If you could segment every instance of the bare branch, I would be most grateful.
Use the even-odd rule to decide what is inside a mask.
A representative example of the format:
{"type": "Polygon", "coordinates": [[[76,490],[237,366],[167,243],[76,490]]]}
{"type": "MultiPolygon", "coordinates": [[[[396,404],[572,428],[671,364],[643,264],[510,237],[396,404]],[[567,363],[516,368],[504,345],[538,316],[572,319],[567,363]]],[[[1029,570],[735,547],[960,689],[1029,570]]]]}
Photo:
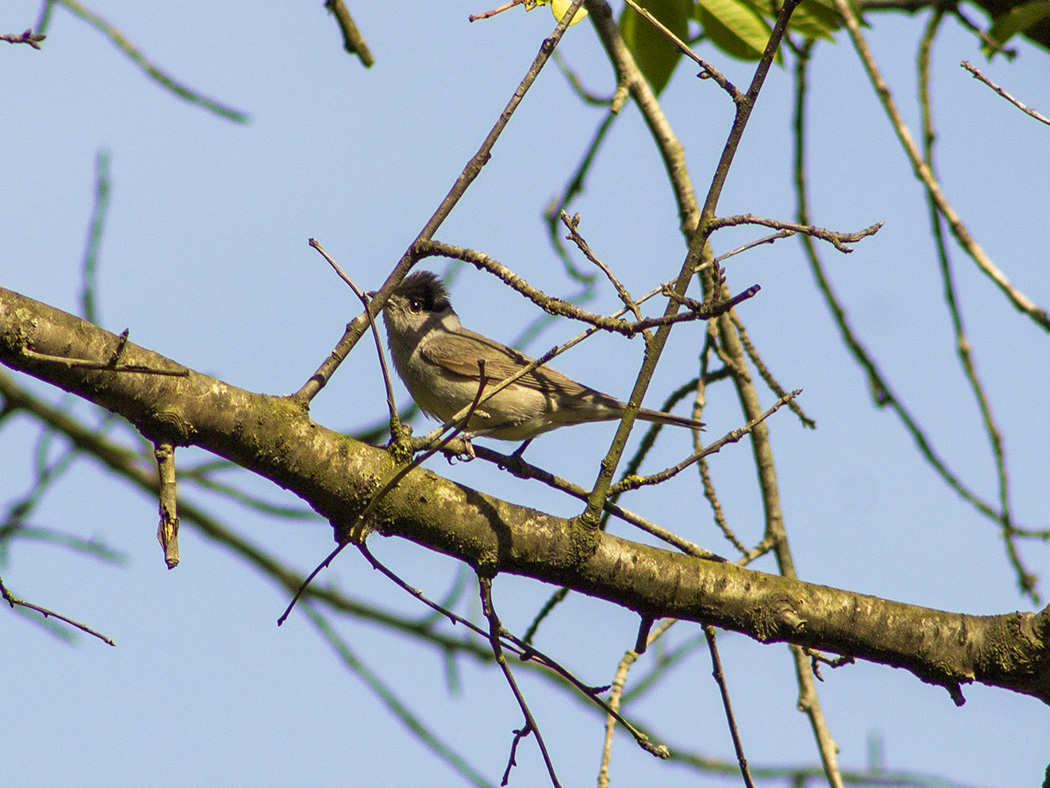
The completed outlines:
{"type": "Polygon", "coordinates": [[[722,701],[742,777],[747,788],[754,788],[754,782],[750,773],[739,732],[732,709],[728,688],[717,646],[716,631],[713,626],[704,626],[704,631],[708,644],[713,667],[713,675],[719,688],[722,701]]]}
{"type": "Polygon", "coordinates": [[[239,123],[247,123],[250,119],[247,114],[211,99],[177,81],[147,59],[143,53],[115,27],[92,12],[76,0],[55,0],[77,16],[84,20],[108,37],[115,46],[123,52],[152,79],[184,100],[202,107],[220,116],[239,123]]]}
{"type": "Polygon", "coordinates": [[[343,0],[325,0],[325,6],[335,17],[343,37],[345,50],[352,55],[357,55],[366,68],[371,68],[375,60],[362,34],[353,19],[343,0]]]}
{"type": "Polygon", "coordinates": [[[1038,306],[1012,284],[1001,270],[997,267],[971,235],[968,228],[945,197],[936,178],[924,161],[894,101],[890,90],[880,72],[861,29],[855,14],[847,0],[834,0],[835,6],[844,21],[854,46],[917,177],[924,185],[938,210],[945,218],[957,241],[976,264],[999,288],[1011,303],[1020,311],[1045,330],[1050,331],[1050,318],[1045,309],[1038,306]]]}
{"type": "MultiPolygon", "coordinates": [[[[419,241],[431,239],[490,159],[492,150],[529,89],[533,84],[566,30],[572,15],[566,15],[558,24],[550,36],[543,41],[533,62],[485,139],[459,175],[449,191],[376,294],[370,307],[371,315],[377,315],[413,264],[412,250],[419,241]]],[[[369,322],[363,317],[358,317],[348,325],[340,341],[314,374],[293,396],[297,401],[308,402],[323,388],[366,330],[369,322]]],[[[577,0],[572,7],[577,10],[582,3],[577,0]]]]}
{"type": "MultiPolygon", "coordinates": [[[[560,788],[553,764],[537,724],[513,676],[503,652],[501,640],[503,629],[495,610],[492,595],[492,579],[484,574],[478,576],[483,613],[489,622],[489,640],[496,660],[514,696],[525,719],[525,724],[521,730],[516,731],[507,767],[501,785],[508,785],[509,772],[515,763],[516,748],[520,740],[532,733],[536,738],[553,787],[560,788]]],[[[571,17],[572,9],[567,14],[571,17]]]]}
{"type": "Polygon", "coordinates": [[[1050,125],[1050,119],[1025,105],[1011,95],[1002,88],[990,80],[978,69],[964,59],[960,64],[963,68],[970,72],[974,77],[988,86],[1002,97],[1031,117],[1045,124],[1050,125]]]}
{"type": "Polygon", "coordinates": [[[32,49],[41,50],[40,43],[46,38],[46,35],[33,33],[31,27],[20,34],[0,34],[0,41],[6,41],[13,44],[28,44],[32,49]]]}
{"type": "Polygon", "coordinates": [[[46,608],[25,601],[12,594],[6,587],[0,577],[0,598],[6,601],[12,608],[19,606],[37,612],[45,618],[54,618],[64,622],[88,634],[101,640],[111,646],[117,645],[112,639],[77,621],[46,608]]]}
{"type": "Polygon", "coordinates": [[[884,223],[880,221],[861,230],[853,233],[844,233],[833,231],[818,227],[748,215],[739,215],[712,219],[708,226],[711,232],[726,227],[748,224],[764,226],[785,231],[807,235],[829,242],[840,252],[849,253],[854,250],[846,244],[854,243],[878,232],[884,223]]]}

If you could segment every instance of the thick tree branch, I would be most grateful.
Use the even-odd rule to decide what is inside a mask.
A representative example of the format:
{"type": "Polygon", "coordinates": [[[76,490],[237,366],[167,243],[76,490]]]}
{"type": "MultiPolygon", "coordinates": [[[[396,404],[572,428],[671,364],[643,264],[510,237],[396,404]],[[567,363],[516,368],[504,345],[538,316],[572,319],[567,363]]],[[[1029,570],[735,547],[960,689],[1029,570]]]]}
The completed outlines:
{"type": "MultiPolygon", "coordinates": [[[[686,556],[575,526],[570,521],[490,497],[418,467],[384,498],[373,514],[370,528],[384,535],[402,537],[459,559],[487,573],[509,572],[570,588],[656,618],[670,617],[701,622],[745,633],[763,642],[785,641],[907,669],[923,680],[946,687],[958,703],[962,700],[960,685],[974,680],[1050,701],[1050,612],[973,616],[938,611],[853,593],[686,556]]],[[[27,348],[48,356],[107,359],[119,341],[117,336],[61,311],[0,288],[0,362],[81,396],[129,419],[147,438],[206,448],[295,492],[338,527],[362,511],[380,484],[398,470],[387,452],[320,427],[292,400],[252,393],[190,370],[185,378],[71,367],[24,353],[27,348]]],[[[173,361],[127,342],[123,352],[128,362],[152,369],[178,368],[173,361]]]]}

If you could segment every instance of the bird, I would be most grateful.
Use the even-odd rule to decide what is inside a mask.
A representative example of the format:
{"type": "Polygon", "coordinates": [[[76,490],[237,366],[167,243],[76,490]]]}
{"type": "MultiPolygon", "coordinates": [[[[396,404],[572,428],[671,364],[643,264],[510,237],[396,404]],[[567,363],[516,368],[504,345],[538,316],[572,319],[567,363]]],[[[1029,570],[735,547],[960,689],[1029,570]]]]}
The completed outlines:
{"type": "MultiPolygon", "coordinates": [[[[534,359],[493,339],[463,327],[448,298],[447,288],[433,272],[422,270],[408,275],[391,294],[382,311],[390,350],[398,374],[418,406],[429,416],[446,423],[476,399],[484,376],[484,389],[491,390],[530,363],[534,359]]],[[[623,414],[626,404],[609,395],[583,385],[545,364],[531,371],[491,397],[480,401],[464,427],[472,437],[488,437],[508,441],[529,441],[539,435],[561,427],[590,422],[618,420],[623,414]]],[[[642,420],[700,430],[704,425],[696,420],[643,408],[637,414],[642,420]]]]}

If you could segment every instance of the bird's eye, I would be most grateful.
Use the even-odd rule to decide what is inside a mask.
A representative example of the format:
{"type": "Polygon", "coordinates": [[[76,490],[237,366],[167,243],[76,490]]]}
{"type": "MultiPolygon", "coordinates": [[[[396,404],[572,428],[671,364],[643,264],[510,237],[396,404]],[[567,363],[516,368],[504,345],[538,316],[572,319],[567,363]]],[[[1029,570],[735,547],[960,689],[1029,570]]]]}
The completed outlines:
{"type": "Polygon", "coordinates": [[[423,311],[423,304],[421,300],[417,299],[409,299],[409,307],[410,311],[417,313],[423,311]]]}

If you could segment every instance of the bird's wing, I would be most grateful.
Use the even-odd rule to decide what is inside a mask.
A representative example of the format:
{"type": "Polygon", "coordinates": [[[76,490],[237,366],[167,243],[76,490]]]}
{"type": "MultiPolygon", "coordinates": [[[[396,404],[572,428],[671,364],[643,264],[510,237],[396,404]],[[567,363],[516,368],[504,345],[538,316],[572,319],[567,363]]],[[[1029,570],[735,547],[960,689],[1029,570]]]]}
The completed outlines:
{"type": "MultiPolygon", "coordinates": [[[[443,334],[439,343],[431,342],[424,344],[420,349],[421,356],[427,361],[443,368],[448,372],[476,381],[480,379],[478,359],[483,358],[486,379],[494,385],[516,373],[534,359],[467,329],[460,329],[461,333],[454,334],[450,333],[443,334]]],[[[583,395],[592,391],[556,370],[543,366],[520,378],[518,384],[549,394],[554,389],[570,397],[583,395]]]]}

